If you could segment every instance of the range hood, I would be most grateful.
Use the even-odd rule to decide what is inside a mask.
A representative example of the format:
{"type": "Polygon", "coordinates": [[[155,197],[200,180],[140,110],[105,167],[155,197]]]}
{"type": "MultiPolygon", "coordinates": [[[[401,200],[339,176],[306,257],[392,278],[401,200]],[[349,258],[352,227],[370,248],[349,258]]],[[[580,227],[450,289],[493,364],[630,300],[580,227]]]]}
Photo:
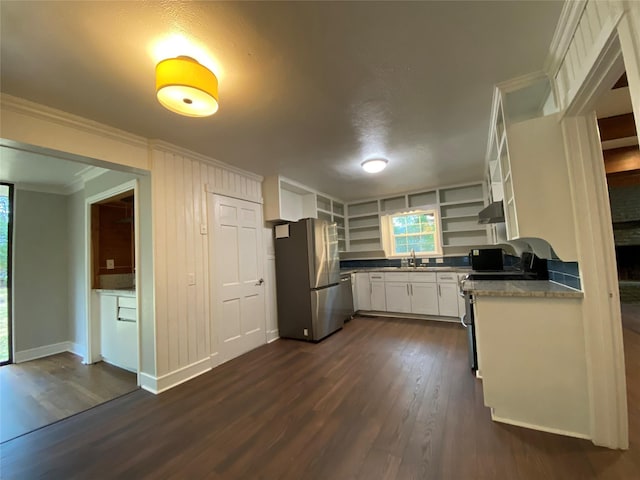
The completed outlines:
{"type": "Polygon", "coordinates": [[[490,204],[478,213],[478,224],[484,224],[501,223],[505,222],[503,203],[502,201],[498,201],[490,204]]]}

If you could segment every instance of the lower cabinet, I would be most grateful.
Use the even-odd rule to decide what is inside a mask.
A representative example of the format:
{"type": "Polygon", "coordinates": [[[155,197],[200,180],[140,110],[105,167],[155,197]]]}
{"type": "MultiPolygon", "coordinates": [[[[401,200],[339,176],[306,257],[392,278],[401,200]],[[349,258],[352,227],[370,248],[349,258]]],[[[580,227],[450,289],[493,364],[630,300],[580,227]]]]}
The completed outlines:
{"type": "Polygon", "coordinates": [[[136,298],[132,296],[122,296],[104,292],[99,295],[100,299],[100,353],[104,361],[121,368],[136,372],[138,363],[138,342],[136,306],[136,298]]]}
{"type": "Polygon", "coordinates": [[[355,310],[371,310],[371,290],[369,278],[369,273],[356,273],[354,277],[354,287],[355,293],[354,298],[355,310]]]}
{"type": "Polygon", "coordinates": [[[441,315],[439,307],[437,283],[412,283],[410,287],[412,291],[411,301],[412,309],[412,313],[428,315],[441,315]]]}
{"type": "Polygon", "coordinates": [[[438,283],[438,300],[439,314],[443,316],[449,316],[456,317],[459,315],[458,296],[458,286],[454,283],[438,283]]]}
{"type": "Polygon", "coordinates": [[[374,280],[372,282],[370,277],[371,306],[371,310],[376,311],[387,311],[386,301],[385,286],[385,282],[374,280]]]}
{"type": "Polygon", "coordinates": [[[410,272],[359,272],[354,275],[354,300],[356,304],[356,310],[372,311],[453,317],[458,317],[464,310],[464,304],[458,294],[458,280],[459,274],[451,272],[410,272]]]}

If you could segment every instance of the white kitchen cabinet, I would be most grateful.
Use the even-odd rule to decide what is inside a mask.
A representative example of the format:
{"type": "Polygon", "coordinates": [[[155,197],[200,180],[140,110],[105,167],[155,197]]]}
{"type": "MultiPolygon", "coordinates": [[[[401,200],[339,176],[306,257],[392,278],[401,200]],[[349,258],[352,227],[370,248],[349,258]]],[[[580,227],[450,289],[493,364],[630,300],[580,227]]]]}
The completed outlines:
{"type": "Polygon", "coordinates": [[[412,310],[411,299],[409,291],[411,286],[406,282],[385,282],[386,308],[390,312],[410,313],[412,310]]]}
{"type": "Polygon", "coordinates": [[[370,283],[371,303],[371,310],[376,311],[387,311],[386,302],[386,298],[384,277],[384,273],[370,273],[369,276],[370,283]]]}
{"type": "Polygon", "coordinates": [[[354,275],[355,279],[355,290],[356,294],[354,295],[355,303],[354,307],[356,311],[361,310],[371,310],[371,290],[369,278],[369,273],[357,273],[354,275]]]}
{"type": "Polygon", "coordinates": [[[410,283],[411,297],[411,301],[412,313],[427,315],[438,315],[439,313],[437,283],[410,283]]]}
{"type": "Polygon", "coordinates": [[[136,372],[138,363],[138,346],[136,298],[132,296],[119,295],[111,292],[100,292],[100,353],[103,360],[118,367],[136,372]]]}
{"type": "Polygon", "coordinates": [[[458,287],[456,283],[438,283],[438,301],[439,313],[441,316],[458,317],[459,313],[458,298],[458,287]]]}

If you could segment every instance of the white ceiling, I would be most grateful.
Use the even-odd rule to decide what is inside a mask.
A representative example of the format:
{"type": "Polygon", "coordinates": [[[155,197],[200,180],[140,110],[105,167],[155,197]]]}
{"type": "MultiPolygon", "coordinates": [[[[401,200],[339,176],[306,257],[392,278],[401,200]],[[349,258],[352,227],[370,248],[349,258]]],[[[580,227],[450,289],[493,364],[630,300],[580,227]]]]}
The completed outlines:
{"type": "Polygon", "coordinates": [[[76,162],[25,151],[0,145],[0,181],[16,184],[18,188],[59,194],[67,194],[83,187],[85,179],[94,177],[108,170],[76,162]]]}
{"type": "Polygon", "coordinates": [[[493,84],[542,68],[562,5],[558,2],[300,2],[296,3],[246,2],[1,2],[1,85],[4,92],[79,115],[150,138],[158,138],[263,175],[278,173],[345,200],[482,179],[493,84]],[[168,56],[183,54],[192,55],[218,73],[220,81],[220,112],[202,120],[182,117],[161,108],[154,93],[154,71],[163,41],[178,34],[187,43],[180,49],[165,50],[168,56]],[[360,170],[359,163],[370,155],[385,155],[391,163],[385,172],[373,176],[360,170]]]}

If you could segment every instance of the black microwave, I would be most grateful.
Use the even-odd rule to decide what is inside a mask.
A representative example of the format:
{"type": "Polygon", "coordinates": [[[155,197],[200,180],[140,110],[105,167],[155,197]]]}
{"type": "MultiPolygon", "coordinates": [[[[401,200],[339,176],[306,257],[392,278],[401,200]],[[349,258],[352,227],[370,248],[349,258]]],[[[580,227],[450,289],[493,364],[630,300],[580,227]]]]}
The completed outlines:
{"type": "Polygon", "coordinates": [[[504,271],[504,251],[500,248],[489,248],[485,249],[474,249],[469,252],[469,263],[474,271],[504,271]]]}

